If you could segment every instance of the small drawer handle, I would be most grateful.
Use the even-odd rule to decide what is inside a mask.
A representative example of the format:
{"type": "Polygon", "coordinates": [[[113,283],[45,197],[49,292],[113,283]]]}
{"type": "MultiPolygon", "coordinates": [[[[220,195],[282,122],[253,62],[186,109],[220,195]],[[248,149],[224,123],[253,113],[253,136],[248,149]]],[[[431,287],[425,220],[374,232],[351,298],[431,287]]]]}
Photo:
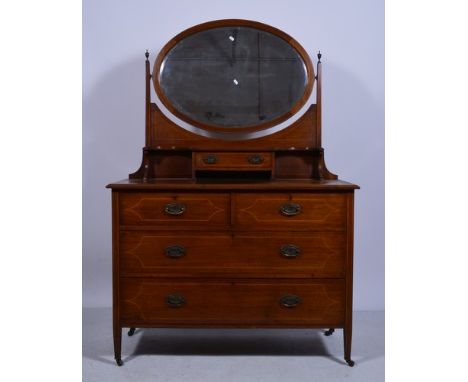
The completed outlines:
{"type": "Polygon", "coordinates": [[[165,207],[165,212],[166,214],[174,216],[181,215],[185,212],[186,208],[186,205],[182,203],[167,203],[165,207]]]}
{"type": "Polygon", "coordinates": [[[262,163],[264,162],[264,158],[260,155],[258,154],[253,155],[249,156],[248,161],[251,164],[257,165],[262,163]]]}
{"type": "Polygon", "coordinates": [[[184,296],[177,294],[171,294],[167,296],[166,296],[165,300],[167,305],[168,306],[172,308],[179,308],[185,305],[186,303],[184,296]]]}
{"type": "Polygon", "coordinates": [[[301,299],[296,295],[286,295],[282,297],[280,301],[281,305],[287,308],[291,308],[295,307],[301,303],[301,299]]]}
{"type": "Polygon", "coordinates": [[[295,245],[291,244],[286,244],[288,245],[283,245],[280,249],[280,253],[283,257],[290,258],[295,258],[299,256],[301,251],[299,247],[295,245]]]}
{"type": "Polygon", "coordinates": [[[281,204],[280,211],[281,213],[286,216],[295,216],[301,213],[302,212],[302,208],[299,204],[290,202],[291,203],[286,203],[282,205],[281,204]]]}
{"type": "Polygon", "coordinates": [[[203,162],[206,164],[216,164],[218,162],[218,158],[217,156],[213,154],[210,154],[203,157],[203,162]]]}
{"type": "Polygon", "coordinates": [[[173,246],[169,246],[165,248],[165,253],[167,257],[174,258],[178,258],[183,257],[186,253],[186,251],[184,247],[183,246],[175,245],[173,246]]]}

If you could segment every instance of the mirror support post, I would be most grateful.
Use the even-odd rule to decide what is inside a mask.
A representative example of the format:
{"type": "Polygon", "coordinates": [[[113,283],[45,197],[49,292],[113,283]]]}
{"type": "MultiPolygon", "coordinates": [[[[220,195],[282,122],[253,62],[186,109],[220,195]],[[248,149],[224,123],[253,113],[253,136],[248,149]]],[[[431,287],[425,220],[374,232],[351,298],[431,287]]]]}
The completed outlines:
{"type": "Polygon", "coordinates": [[[316,93],[316,102],[317,106],[316,123],[317,127],[316,132],[316,141],[318,147],[322,147],[321,135],[322,125],[322,98],[321,94],[322,76],[322,68],[321,59],[322,55],[320,50],[317,55],[318,59],[317,66],[317,73],[316,78],[317,82],[316,93]]]}
{"type": "Polygon", "coordinates": [[[321,179],[329,180],[338,179],[337,175],[330,172],[326,166],[324,156],[324,150],[322,147],[321,133],[322,127],[322,95],[321,91],[322,85],[322,66],[321,59],[322,55],[320,50],[317,55],[318,59],[317,66],[317,74],[315,78],[317,82],[316,99],[317,110],[316,117],[316,136],[317,148],[311,150],[313,161],[311,177],[314,179],[323,180],[321,179]]]}
{"type": "Polygon", "coordinates": [[[144,57],[146,57],[145,66],[146,73],[145,74],[146,91],[145,108],[145,147],[150,147],[152,138],[151,123],[151,103],[150,86],[151,78],[149,58],[149,53],[147,49],[144,57]]]}

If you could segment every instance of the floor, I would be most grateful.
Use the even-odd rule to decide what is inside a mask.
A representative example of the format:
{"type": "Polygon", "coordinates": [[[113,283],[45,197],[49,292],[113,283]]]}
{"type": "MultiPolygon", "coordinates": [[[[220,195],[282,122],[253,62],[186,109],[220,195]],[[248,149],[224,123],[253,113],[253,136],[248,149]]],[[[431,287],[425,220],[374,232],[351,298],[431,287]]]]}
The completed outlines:
{"type": "Polygon", "coordinates": [[[384,312],[355,312],[354,319],[353,346],[352,358],[357,364],[353,367],[346,366],[343,359],[342,331],[337,329],[331,337],[326,337],[323,330],[283,329],[264,329],[260,330],[246,329],[137,329],[133,337],[127,337],[127,330],[123,332],[122,355],[123,367],[116,366],[113,356],[111,308],[90,308],[83,310],[83,381],[115,382],[124,381],[231,382],[253,381],[257,382],[332,381],[384,381],[384,312]]]}

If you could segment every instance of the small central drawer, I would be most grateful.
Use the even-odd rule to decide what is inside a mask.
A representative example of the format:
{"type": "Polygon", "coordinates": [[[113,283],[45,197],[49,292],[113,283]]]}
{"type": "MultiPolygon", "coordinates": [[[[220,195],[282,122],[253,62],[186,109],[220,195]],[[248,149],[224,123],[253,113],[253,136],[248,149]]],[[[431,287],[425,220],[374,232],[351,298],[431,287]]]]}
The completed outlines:
{"type": "Polygon", "coordinates": [[[120,225],[128,225],[149,226],[154,225],[164,228],[177,226],[178,227],[200,228],[201,226],[206,227],[220,227],[229,225],[230,215],[230,199],[229,194],[217,193],[177,193],[131,192],[129,193],[120,193],[119,199],[120,201],[120,225]]]}
{"type": "Polygon", "coordinates": [[[311,232],[306,235],[302,234],[278,233],[273,235],[266,233],[241,233],[199,232],[195,233],[187,232],[122,231],[120,235],[120,268],[123,275],[149,274],[170,277],[189,277],[194,275],[216,277],[229,274],[232,278],[240,274],[244,277],[295,277],[299,278],[322,277],[332,277],[339,278],[345,276],[346,233],[311,232]]]}
{"type": "Polygon", "coordinates": [[[197,281],[163,280],[140,278],[125,278],[121,279],[120,309],[122,320],[127,323],[177,324],[260,325],[315,325],[320,324],[326,326],[339,325],[344,322],[345,285],[343,279],[308,281],[283,280],[261,281],[230,280],[226,281],[197,281]]]}
{"type": "Polygon", "coordinates": [[[250,170],[254,171],[263,170],[270,170],[272,167],[272,154],[267,152],[198,152],[194,154],[195,169],[207,171],[212,170],[222,170],[226,171],[233,170],[250,170]]]}

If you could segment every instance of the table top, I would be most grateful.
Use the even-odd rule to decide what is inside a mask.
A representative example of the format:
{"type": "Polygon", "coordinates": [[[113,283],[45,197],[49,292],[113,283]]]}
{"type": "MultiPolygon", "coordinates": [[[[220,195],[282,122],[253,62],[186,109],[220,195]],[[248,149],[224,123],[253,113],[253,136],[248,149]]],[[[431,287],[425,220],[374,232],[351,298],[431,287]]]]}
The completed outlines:
{"type": "Polygon", "coordinates": [[[283,190],[334,191],[350,191],[361,188],[357,185],[341,180],[288,179],[280,180],[235,180],[218,178],[220,179],[148,179],[146,182],[141,179],[126,179],[109,184],[105,187],[117,190],[175,190],[179,191],[188,190],[269,190],[279,191],[283,190]]]}

